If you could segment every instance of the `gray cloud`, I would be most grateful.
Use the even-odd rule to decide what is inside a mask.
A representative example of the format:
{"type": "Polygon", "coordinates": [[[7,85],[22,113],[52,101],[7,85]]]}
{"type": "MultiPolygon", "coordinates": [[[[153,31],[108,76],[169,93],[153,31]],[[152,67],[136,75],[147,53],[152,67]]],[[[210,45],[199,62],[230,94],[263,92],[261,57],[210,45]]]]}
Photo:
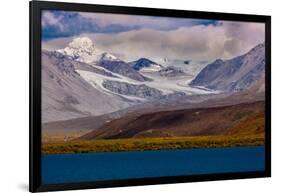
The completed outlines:
{"type": "Polygon", "coordinates": [[[188,27],[196,25],[214,25],[218,22],[217,20],[199,19],[181,18],[163,17],[147,16],[137,15],[117,14],[97,13],[93,13],[79,12],[79,14],[85,18],[89,18],[96,22],[101,26],[114,25],[119,24],[117,25],[132,26],[137,26],[141,28],[144,28],[160,30],[172,30],[176,29],[180,27],[188,27]]]}
{"type": "Polygon", "coordinates": [[[226,55],[237,55],[242,53],[245,52],[258,43],[261,43],[265,41],[265,28],[264,24],[260,23],[237,22],[225,22],[224,21],[223,26],[225,29],[225,35],[227,39],[225,43],[225,49],[226,55]]]}
{"type": "MultiPolygon", "coordinates": [[[[256,45],[264,41],[264,24],[258,23],[226,22],[222,21],[220,25],[199,25],[179,28],[175,30],[163,31],[151,29],[143,29],[111,34],[83,34],[83,36],[89,36],[97,47],[103,50],[114,53],[128,61],[137,59],[141,57],[147,57],[153,59],[160,60],[164,58],[176,59],[213,60],[219,58],[227,59],[243,54],[256,45]]],[[[56,49],[64,47],[72,39],[66,38],[49,41],[43,44],[43,47],[47,49],[56,49]]]]}

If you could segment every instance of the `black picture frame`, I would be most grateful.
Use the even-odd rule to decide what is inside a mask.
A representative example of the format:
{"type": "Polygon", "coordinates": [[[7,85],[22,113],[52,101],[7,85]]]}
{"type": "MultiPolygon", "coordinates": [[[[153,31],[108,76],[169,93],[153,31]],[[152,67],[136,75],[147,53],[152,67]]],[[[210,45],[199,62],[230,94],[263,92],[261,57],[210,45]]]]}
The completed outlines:
{"type": "Polygon", "coordinates": [[[82,189],[132,186],[188,182],[222,180],[252,178],[271,177],[271,17],[263,15],[234,14],[230,13],[223,13],[177,10],[133,7],[115,6],[71,3],[31,1],[30,4],[30,102],[30,156],[29,169],[30,167],[29,182],[29,192],[35,192],[82,189]],[[41,10],[45,9],[52,10],[64,10],[90,12],[115,13],[137,15],[162,16],[185,18],[213,19],[250,22],[260,22],[265,23],[265,52],[266,70],[265,78],[266,82],[265,89],[266,94],[265,103],[265,171],[261,172],[248,172],[230,173],[216,174],[196,175],[169,177],[162,177],[122,180],[76,183],[55,184],[49,185],[42,185],[40,177],[41,177],[41,10]]]}

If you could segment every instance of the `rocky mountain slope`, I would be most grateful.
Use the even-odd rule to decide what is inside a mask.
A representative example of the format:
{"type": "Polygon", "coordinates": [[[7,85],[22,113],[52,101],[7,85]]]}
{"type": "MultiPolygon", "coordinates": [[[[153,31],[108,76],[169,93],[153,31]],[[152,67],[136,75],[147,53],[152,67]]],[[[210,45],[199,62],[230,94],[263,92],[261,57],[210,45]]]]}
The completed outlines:
{"type": "MultiPolygon", "coordinates": [[[[94,115],[98,115],[115,111],[130,106],[130,101],[118,96],[108,95],[97,90],[81,77],[79,73],[76,72],[75,67],[80,68],[85,68],[80,63],[70,60],[60,53],[52,52],[42,51],[42,122],[48,122],[58,120],[63,120],[94,115]]],[[[101,70],[91,67],[87,67],[88,69],[97,73],[105,74],[107,76],[112,76],[101,70]]]]}
{"type": "Polygon", "coordinates": [[[102,83],[104,87],[105,88],[115,93],[131,96],[134,96],[142,98],[148,98],[155,99],[159,97],[163,94],[161,91],[154,88],[149,87],[144,84],[140,84],[138,85],[122,82],[114,81],[110,80],[106,80],[102,83]]]}
{"type": "Polygon", "coordinates": [[[258,80],[264,79],[265,69],[265,48],[264,44],[259,44],[247,53],[241,56],[236,57],[232,59],[223,61],[224,60],[219,59],[208,65],[202,70],[190,84],[192,86],[200,86],[212,89],[226,91],[239,91],[247,89],[254,85],[258,80]]]}
{"type": "Polygon", "coordinates": [[[129,66],[128,64],[123,61],[119,60],[103,60],[105,59],[101,60],[96,64],[110,71],[124,76],[134,80],[143,82],[145,81],[149,81],[152,80],[144,76],[134,69],[129,66]]]}

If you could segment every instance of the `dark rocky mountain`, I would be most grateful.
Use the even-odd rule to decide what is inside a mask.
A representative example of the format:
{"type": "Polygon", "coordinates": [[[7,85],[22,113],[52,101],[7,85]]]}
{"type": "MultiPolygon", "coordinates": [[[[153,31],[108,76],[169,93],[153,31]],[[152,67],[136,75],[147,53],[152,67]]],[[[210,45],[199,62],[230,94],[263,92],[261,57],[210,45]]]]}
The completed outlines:
{"type": "Polygon", "coordinates": [[[132,68],[138,71],[145,68],[149,68],[148,69],[157,71],[161,69],[162,67],[163,69],[162,65],[158,64],[155,62],[146,58],[141,58],[137,60],[129,63],[130,66],[132,66],[132,68]]]}
{"type": "Polygon", "coordinates": [[[219,59],[208,65],[202,70],[190,84],[192,86],[202,86],[211,89],[227,91],[241,91],[249,88],[262,78],[264,78],[265,68],[265,48],[264,44],[259,44],[247,53],[241,56],[236,57],[232,59],[223,61],[224,60],[219,59]]]}

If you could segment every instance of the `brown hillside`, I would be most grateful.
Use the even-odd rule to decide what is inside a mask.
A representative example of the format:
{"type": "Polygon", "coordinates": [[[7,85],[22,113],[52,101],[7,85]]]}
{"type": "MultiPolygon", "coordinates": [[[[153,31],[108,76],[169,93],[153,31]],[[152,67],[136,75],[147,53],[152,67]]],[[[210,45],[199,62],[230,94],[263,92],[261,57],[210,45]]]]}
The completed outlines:
{"type": "Polygon", "coordinates": [[[151,113],[139,115],[128,115],[118,119],[113,120],[100,127],[100,128],[85,135],[78,139],[107,139],[130,138],[140,138],[163,137],[186,136],[203,136],[216,135],[235,134],[262,133],[264,130],[264,101],[259,101],[261,102],[247,103],[222,107],[208,108],[204,108],[181,110],[167,111],[151,113]]]}

